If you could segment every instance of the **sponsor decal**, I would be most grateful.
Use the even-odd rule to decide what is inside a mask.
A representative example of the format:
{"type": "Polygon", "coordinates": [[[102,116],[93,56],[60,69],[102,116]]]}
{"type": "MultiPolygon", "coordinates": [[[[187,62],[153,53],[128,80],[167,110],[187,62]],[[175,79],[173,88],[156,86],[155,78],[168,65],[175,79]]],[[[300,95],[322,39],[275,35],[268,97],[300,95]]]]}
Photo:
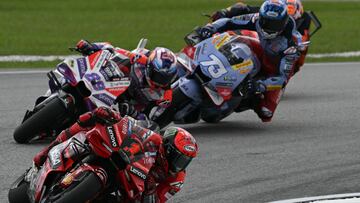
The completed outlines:
{"type": "Polygon", "coordinates": [[[128,119],[122,119],[123,123],[122,121],[122,129],[121,133],[124,134],[128,133],[127,132],[128,123],[128,119]]]}
{"type": "Polygon", "coordinates": [[[100,52],[95,52],[97,53],[92,54],[88,57],[90,62],[90,66],[91,70],[93,69],[100,55],[100,52]]]}
{"type": "Polygon", "coordinates": [[[132,166],[130,168],[130,172],[131,172],[137,176],[144,180],[146,180],[147,177],[144,172],[139,169],[132,166]]]}
{"type": "Polygon", "coordinates": [[[100,69],[103,65],[106,60],[110,57],[111,53],[109,51],[105,50],[104,50],[99,57],[99,58],[96,63],[94,68],[96,69],[100,69]]]}
{"type": "Polygon", "coordinates": [[[184,150],[185,150],[189,152],[194,152],[195,151],[195,147],[191,145],[186,145],[184,146],[184,150]]]}
{"type": "Polygon", "coordinates": [[[216,87],[217,90],[220,95],[226,100],[230,99],[232,94],[232,89],[228,87],[216,87]]]}
{"type": "Polygon", "coordinates": [[[156,157],[157,153],[156,151],[152,152],[146,152],[144,153],[146,157],[156,157]]]}
{"type": "Polygon", "coordinates": [[[80,74],[80,78],[83,78],[84,75],[87,70],[87,67],[86,58],[80,58],[76,60],[77,62],[78,70],[80,74]]]}
{"type": "Polygon", "coordinates": [[[117,87],[115,88],[105,88],[106,90],[107,91],[111,94],[116,97],[123,93],[127,88],[125,87],[117,87]]]}
{"type": "Polygon", "coordinates": [[[224,77],[224,81],[226,81],[235,82],[237,79],[237,77],[233,75],[228,75],[224,77]]]}
{"type": "Polygon", "coordinates": [[[128,130],[127,134],[130,135],[132,134],[132,129],[134,125],[134,123],[135,123],[132,119],[131,117],[128,121],[128,129],[126,130],[128,130]]]}
{"type": "Polygon", "coordinates": [[[216,45],[215,43],[215,48],[218,49],[222,46],[227,42],[229,41],[229,35],[225,35],[216,45]]]}
{"type": "Polygon", "coordinates": [[[243,62],[239,64],[237,64],[232,66],[233,70],[239,70],[240,75],[241,74],[244,74],[249,73],[251,69],[249,68],[254,65],[253,64],[253,63],[251,59],[247,59],[249,60],[246,60],[243,62]]]}
{"type": "Polygon", "coordinates": [[[228,87],[232,87],[233,85],[233,83],[231,83],[225,82],[227,83],[223,82],[216,82],[216,84],[215,82],[216,86],[228,87]]]}
{"type": "Polygon", "coordinates": [[[232,66],[233,70],[237,70],[253,65],[253,63],[251,59],[249,59],[242,62],[243,63],[236,64],[232,66]]]}
{"type": "Polygon", "coordinates": [[[58,148],[54,148],[50,151],[49,155],[50,161],[53,168],[57,168],[58,166],[61,162],[61,153],[59,149],[58,148]]]}
{"type": "Polygon", "coordinates": [[[111,97],[103,93],[101,94],[93,94],[94,97],[104,103],[109,106],[113,105],[114,101],[115,100],[111,97]]]}
{"type": "Polygon", "coordinates": [[[171,186],[176,187],[180,189],[183,187],[183,182],[177,181],[179,182],[176,182],[170,183],[171,186]]]}
{"type": "Polygon", "coordinates": [[[110,82],[108,83],[110,87],[116,87],[120,86],[121,87],[125,87],[129,86],[131,82],[130,79],[126,78],[126,80],[123,80],[123,79],[120,81],[110,82]]]}
{"type": "Polygon", "coordinates": [[[109,81],[110,79],[104,68],[102,69],[101,69],[98,71],[102,74],[106,81],[109,81]]]}
{"type": "Polygon", "coordinates": [[[106,128],[106,129],[110,139],[112,147],[118,147],[118,143],[116,138],[116,134],[115,134],[113,126],[109,126],[107,127],[106,128]]]}
{"type": "Polygon", "coordinates": [[[73,182],[74,176],[73,178],[72,174],[68,174],[61,182],[62,185],[68,186],[73,182]]]}
{"type": "Polygon", "coordinates": [[[215,35],[217,36],[214,36],[212,40],[212,44],[215,44],[220,40],[221,36],[219,35],[215,35]]]}
{"type": "Polygon", "coordinates": [[[272,11],[268,11],[266,14],[269,16],[274,17],[274,18],[278,17],[279,14],[276,12],[272,11]]]}
{"type": "Polygon", "coordinates": [[[142,138],[144,140],[146,140],[152,133],[153,132],[149,131],[145,133],[142,138]]]}

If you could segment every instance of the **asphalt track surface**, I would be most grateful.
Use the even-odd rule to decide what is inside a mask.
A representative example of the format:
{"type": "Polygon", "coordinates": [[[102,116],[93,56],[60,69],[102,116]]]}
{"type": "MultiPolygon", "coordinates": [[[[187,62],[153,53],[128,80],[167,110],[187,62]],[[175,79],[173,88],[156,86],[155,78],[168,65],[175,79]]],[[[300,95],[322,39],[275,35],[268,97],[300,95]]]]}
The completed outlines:
{"type": "MultiPolygon", "coordinates": [[[[271,123],[261,123],[254,113],[250,111],[238,114],[234,114],[219,124],[211,124],[201,123],[185,126],[196,138],[200,146],[200,154],[189,167],[187,179],[183,189],[172,201],[177,202],[265,202],[283,199],[341,193],[360,192],[360,106],[360,92],[359,88],[360,68],[360,63],[341,63],[337,64],[307,64],[291,81],[271,123]]],[[[45,144],[20,145],[15,143],[12,136],[14,128],[20,123],[26,108],[32,108],[35,98],[47,89],[47,81],[44,73],[21,74],[0,74],[0,156],[1,160],[0,169],[0,202],[7,202],[7,193],[11,183],[28,168],[35,153],[39,151],[45,144]]]]}

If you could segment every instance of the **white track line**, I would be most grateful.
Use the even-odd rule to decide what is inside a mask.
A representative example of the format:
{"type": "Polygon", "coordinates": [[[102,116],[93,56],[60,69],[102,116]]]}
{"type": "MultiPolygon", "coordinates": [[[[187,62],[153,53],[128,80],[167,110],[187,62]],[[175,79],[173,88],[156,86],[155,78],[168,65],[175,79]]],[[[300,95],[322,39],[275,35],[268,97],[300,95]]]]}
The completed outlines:
{"type": "Polygon", "coordinates": [[[360,56],[360,51],[356,51],[352,52],[348,52],[336,53],[318,54],[308,54],[307,57],[312,58],[320,58],[337,57],[345,58],[348,57],[355,57],[360,56]]]}
{"type": "Polygon", "coordinates": [[[62,55],[45,56],[31,55],[10,55],[6,56],[0,56],[0,62],[27,62],[46,61],[50,61],[63,60],[67,58],[74,58],[80,56],[78,55],[66,55],[68,56],[62,55]]]}
{"type": "Polygon", "coordinates": [[[24,74],[44,74],[49,72],[49,70],[36,70],[34,71],[30,70],[26,70],[10,71],[1,71],[0,69],[0,75],[9,75],[24,74]]]}

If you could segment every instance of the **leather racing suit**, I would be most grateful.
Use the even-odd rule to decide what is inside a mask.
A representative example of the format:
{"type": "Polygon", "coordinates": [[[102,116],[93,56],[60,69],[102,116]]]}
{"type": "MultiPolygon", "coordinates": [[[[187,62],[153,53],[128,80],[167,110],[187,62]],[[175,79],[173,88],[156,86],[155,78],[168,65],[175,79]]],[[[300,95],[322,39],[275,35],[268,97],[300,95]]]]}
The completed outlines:
{"type": "Polygon", "coordinates": [[[257,12],[252,14],[249,14],[237,16],[230,18],[223,18],[205,26],[210,29],[211,29],[213,33],[218,32],[222,32],[230,30],[251,30],[257,32],[264,55],[261,59],[262,67],[262,73],[263,79],[258,80],[260,87],[266,87],[264,88],[260,88],[262,93],[264,93],[264,97],[254,109],[263,122],[271,121],[276,108],[280,100],[283,90],[291,76],[293,72],[294,66],[298,58],[298,52],[295,47],[299,43],[301,42],[301,35],[297,31],[295,22],[290,16],[289,20],[284,29],[279,35],[271,39],[267,39],[260,33],[259,17],[257,12]]]}
{"type": "Polygon", "coordinates": [[[93,112],[86,113],[80,116],[78,121],[70,127],[59,134],[57,138],[34,157],[34,163],[38,168],[45,162],[48,152],[56,145],[66,141],[74,135],[81,131],[90,131],[100,120],[109,122],[106,125],[110,123],[116,123],[112,125],[118,125],[121,130],[121,133],[126,133],[130,141],[124,147],[122,144],[123,157],[125,156],[124,160],[131,160],[126,163],[132,163],[131,157],[134,157],[138,148],[142,148],[143,153],[150,164],[147,164],[149,171],[145,180],[145,187],[143,192],[137,201],[153,203],[161,202],[165,202],[178,192],[181,190],[186,176],[185,170],[175,173],[170,173],[168,163],[165,154],[162,137],[161,135],[143,127],[143,122],[134,119],[128,116],[122,117],[116,112],[104,107],[100,107],[93,112]]]}

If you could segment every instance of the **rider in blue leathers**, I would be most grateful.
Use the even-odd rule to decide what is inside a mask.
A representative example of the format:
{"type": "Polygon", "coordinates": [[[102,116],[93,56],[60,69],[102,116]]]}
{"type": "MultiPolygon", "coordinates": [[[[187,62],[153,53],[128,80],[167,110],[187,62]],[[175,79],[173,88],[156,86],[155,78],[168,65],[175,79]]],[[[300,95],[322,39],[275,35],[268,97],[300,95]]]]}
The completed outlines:
{"type": "Polygon", "coordinates": [[[207,38],[218,32],[222,32],[230,30],[251,30],[256,31],[259,37],[261,45],[264,51],[265,56],[262,60],[262,68],[266,73],[265,78],[256,81],[251,88],[255,90],[254,92],[260,92],[264,94],[264,98],[253,108],[263,122],[267,122],[271,120],[281,96],[282,90],[286,85],[293,70],[293,66],[299,55],[299,53],[296,47],[301,43],[301,35],[296,29],[296,22],[287,13],[287,9],[286,2],[279,0],[267,0],[262,5],[258,13],[249,14],[227,18],[223,18],[216,21],[201,28],[199,33],[203,38],[207,38]]]}

